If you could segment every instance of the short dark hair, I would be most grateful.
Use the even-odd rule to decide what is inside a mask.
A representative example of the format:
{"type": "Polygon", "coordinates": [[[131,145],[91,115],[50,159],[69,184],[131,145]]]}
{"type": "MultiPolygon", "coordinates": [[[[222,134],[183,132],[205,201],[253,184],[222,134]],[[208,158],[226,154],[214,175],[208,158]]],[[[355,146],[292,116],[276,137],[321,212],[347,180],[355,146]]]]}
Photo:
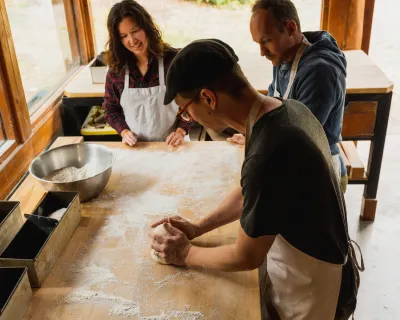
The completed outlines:
{"type": "Polygon", "coordinates": [[[253,13],[258,10],[262,9],[267,11],[271,13],[275,20],[277,29],[281,32],[283,32],[285,24],[288,20],[294,20],[296,23],[299,30],[301,30],[300,20],[298,14],[297,10],[295,6],[292,1],[288,0],[257,0],[253,6],[252,11],[253,13]]]}
{"type": "Polygon", "coordinates": [[[221,91],[228,94],[233,97],[239,99],[242,94],[244,89],[250,85],[239,64],[236,63],[229,71],[222,74],[200,88],[184,92],[177,92],[180,96],[186,99],[199,99],[198,94],[200,90],[204,89],[208,89],[214,91],[221,91]]]}

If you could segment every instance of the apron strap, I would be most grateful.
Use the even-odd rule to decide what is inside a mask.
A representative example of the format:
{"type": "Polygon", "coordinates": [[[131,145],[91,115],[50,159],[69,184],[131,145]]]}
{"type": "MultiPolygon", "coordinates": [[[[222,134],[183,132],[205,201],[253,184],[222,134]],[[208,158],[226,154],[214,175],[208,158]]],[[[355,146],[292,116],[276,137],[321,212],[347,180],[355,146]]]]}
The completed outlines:
{"type": "Polygon", "coordinates": [[[246,133],[245,140],[246,138],[245,145],[245,149],[247,149],[249,143],[251,138],[253,127],[257,119],[257,117],[261,108],[265,101],[266,97],[261,95],[259,93],[251,108],[246,122],[246,133]]]}
{"type": "Polygon", "coordinates": [[[159,61],[159,84],[161,87],[165,87],[165,76],[164,67],[163,58],[160,58],[159,61]]]}
{"type": "Polygon", "coordinates": [[[127,89],[129,88],[129,69],[127,65],[125,68],[125,77],[124,84],[124,88],[127,89]]]}
{"type": "MultiPolygon", "coordinates": [[[[286,91],[283,96],[283,99],[288,99],[288,97],[295,79],[300,61],[303,54],[306,48],[307,48],[311,45],[305,37],[303,36],[302,42],[299,47],[296,53],[296,55],[293,61],[288,85],[286,91]]],[[[278,70],[277,73],[275,77],[274,90],[274,97],[279,96],[279,92],[277,90],[277,84],[278,70]]]]}

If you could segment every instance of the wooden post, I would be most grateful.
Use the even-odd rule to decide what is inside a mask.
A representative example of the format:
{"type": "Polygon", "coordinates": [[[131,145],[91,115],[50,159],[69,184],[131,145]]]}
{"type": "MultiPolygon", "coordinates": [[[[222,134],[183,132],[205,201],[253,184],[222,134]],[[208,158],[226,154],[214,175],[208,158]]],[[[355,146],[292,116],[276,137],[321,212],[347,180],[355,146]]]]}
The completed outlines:
{"type": "Polygon", "coordinates": [[[6,9],[4,0],[0,0],[0,66],[5,67],[0,69],[0,105],[5,106],[2,110],[5,128],[8,139],[13,139],[20,143],[25,142],[31,134],[32,130],[28,108],[18,65],[11,31],[6,9]]]}
{"type": "Polygon", "coordinates": [[[362,45],[362,49],[367,55],[369,51],[371,32],[372,29],[373,17],[375,0],[365,0],[364,22],[363,31],[362,45]]]}
{"type": "Polygon", "coordinates": [[[321,28],[331,33],[337,41],[339,46],[342,50],[355,50],[365,48],[367,42],[369,46],[370,31],[372,22],[373,6],[374,0],[323,0],[321,18],[321,28]],[[371,9],[371,2],[372,4],[372,12],[371,9]],[[366,31],[364,34],[364,28],[366,31]]]}
{"type": "Polygon", "coordinates": [[[72,0],[72,3],[74,12],[80,51],[81,60],[83,64],[87,64],[94,58],[95,54],[95,43],[94,34],[93,21],[91,13],[90,0],[72,0]]]}

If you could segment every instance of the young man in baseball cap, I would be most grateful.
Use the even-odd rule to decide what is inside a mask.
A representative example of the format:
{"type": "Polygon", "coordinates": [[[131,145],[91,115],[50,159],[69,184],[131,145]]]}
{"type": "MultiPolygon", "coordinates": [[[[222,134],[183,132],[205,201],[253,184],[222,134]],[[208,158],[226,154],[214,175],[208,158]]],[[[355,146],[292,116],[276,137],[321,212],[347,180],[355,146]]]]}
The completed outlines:
{"type": "Polygon", "coordinates": [[[268,314],[273,319],[305,319],[310,320],[347,319],[354,310],[358,275],[348,233],[345,205],[333,164],[328,142],[322,126],[307,107],[295,100],[284,100],[261,95],[248,83],[238,63],[238,58],[232,48],[221,40],[208,39],[195,41],[180,51],[171,64],[167,77],[167,90],[164,103],[169,104],[173,99],[179,105],[179,115],[188,120],[192,119],[215,130],[231,127],[246,135],[246,149],[240,185],[208,216],[196,222],[190,222],[180,217],[167,218],[156,223],[153,227],[163,223],[170,234],[166,236],[149,235],[153,239],[152,246],[159,257],[172,264],[190,267],[201,267],[225,271],[239,271],[259,268],[267,257],[266,272],[261,278],[264,315],[268,314]],[[239,219],[241,227],[235,244],[209,248],[196,247],[190,243],[191,239],[239,219]]]}

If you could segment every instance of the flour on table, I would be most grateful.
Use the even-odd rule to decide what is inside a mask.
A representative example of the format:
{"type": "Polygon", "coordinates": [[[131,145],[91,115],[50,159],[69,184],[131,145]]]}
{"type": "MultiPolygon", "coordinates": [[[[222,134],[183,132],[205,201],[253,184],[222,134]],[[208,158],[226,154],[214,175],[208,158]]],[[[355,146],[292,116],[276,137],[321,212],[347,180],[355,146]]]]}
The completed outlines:
{"type": "Polygon", "coordinates": [[[76,263],[71,269],[72,273],[75,274],[76,278],[82,282],[82,286],[80,287],[90,289],[94,285],[98,285],[102,288],[109,284],[114,283],[118,283],[119,281],[114,274],[110,269],[111,263],[108,263],[103,266],[99,266],[95,264],[91,264],[87,266],[82,265],[84,264],[76,263]]]}
{"type": "Polygon", "coordinates": [[[132,301],[108,294],[91,291],[74,291],[65,296],[61,301],[65,304],[84,304],[88,303],[93,304],[110,304],[109,316],[135,316],[140,315],[140,307],[137,302],[132,301]]]}
{"type": "Polygon", "coordinates": [[[202,313],[198,312],[186,311],[182,311],[170,310],[172,311],[167,311],[158,316],[142,317],[139,319],[144,320],[173,320],[177,319],[182,320],[200,320],[205,319],[202,313]]]}
{"type": "Polygon", "coordinates": [[[96,161],[92,161],[80,168],[77,168],[73,166],[67,167],[60,169],[54,171],[42,179],[49,181],[56,182],[72,182],[89,178],[98,174],[102,172],[105,169],[96,161]]]}
{"type": "Polygon", "coordinates": [[[204,320],[205,316],[195,310],[189,311],[187,305],[183,310],[174,305],[176,301],[169,301],[167,306],[157,299],[159,291],[168,290],[172,287],[196,285],[206,277],[203,273],[193,270],[176,270],[171,267],[170,273],[154,273],[155,266],[149,255],[149,239],[147,235],[150,230],[150,223],[167,216],[179,215],[181,209],[192,210],[193,216],[188,219],[197,219],[207,214],[218,205],[238,181],[232,172],[240,173],[236,147],[227,144],[219,146],[218,153],[212,145],[203,147],[195,151],[183,148],[173,152],[149,151],[143,150],[139,151],[119,149],[114,150],[116,160],[110,182],[113,186],[112,192],[106,189],[96,198],[89,202],[81,204],[83,210],[88,216],[101,217],[101,223],[95,233],[88,236],[88,243],[76,250],[82,253],[78,261],[71,265],[71,272],[63,276],[73,284],[74,290],[63,300],[69,303],[108,304],[112,315],[128,316],[135,313],[144,320],[204,320]],[[127,288],[131,292],[134,302],[117,297],[119,293],[126,292],[127,288]],[[121,272],[122,268],[131,272],[121,272]]]}

